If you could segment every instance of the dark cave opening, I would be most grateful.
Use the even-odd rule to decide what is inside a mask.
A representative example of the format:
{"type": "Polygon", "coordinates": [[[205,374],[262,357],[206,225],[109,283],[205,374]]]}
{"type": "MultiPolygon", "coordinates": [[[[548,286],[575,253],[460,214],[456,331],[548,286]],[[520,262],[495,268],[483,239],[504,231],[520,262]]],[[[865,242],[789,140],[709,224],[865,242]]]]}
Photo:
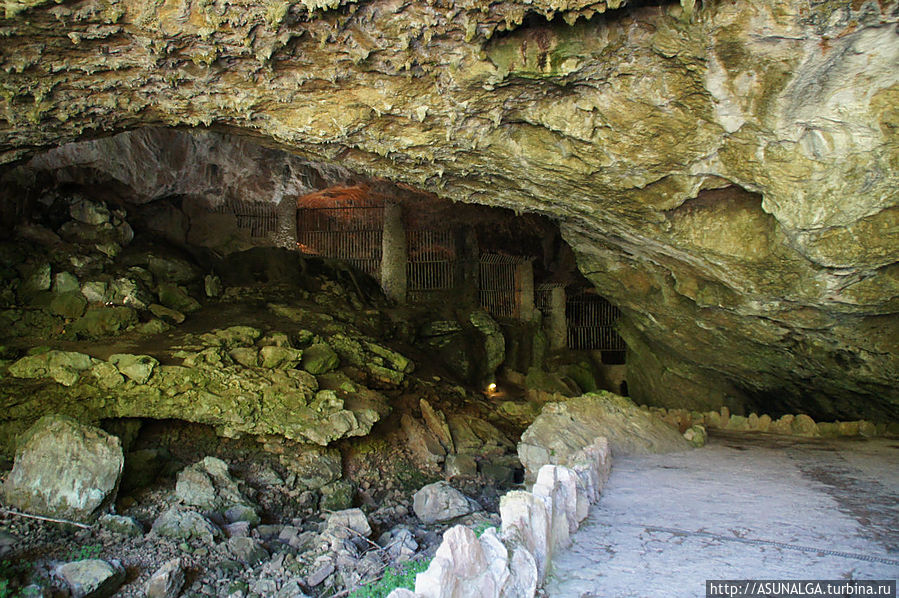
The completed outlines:
{"type": "MultiPolygon", "coordinates": [[[[163,251],[214,274],[221,258],[254,248],[293,248],[303,255],[338,261],[359,272],[359,279],[372,278],[398,305],[404,305],[416,329],[416,343],[451,362],[450,375],[479,389],[499,376],[513,386],[537,386],[546,391],[620,390],[625,375],[605,372],[625,367],[625,348],[614,327],[619,314],[578,271],[573,252],[561,236],[557,225],[545,217],[485,206],[455,203],[403,184],[358,176],[335,165],[319,164],[237,138],[215,133],[150,129],[63,147],[39,156],[5,176],[5,180],[31,184],[4,198],[4,235],[59,237],[64,241],[107,247],[107,260],[131,262],[119,266],[143,267],[128,255],[135,249],[163,251]],[[471,323],[469,315],[480,308],[499,326],[507,350],[499,363],[483,354],[484,327],[471,323]],[[88,230],[93,224],[71,221],[72,201],[112,212],[112,219],[101,224],[102,232],[88,230]],[[468,356],[445,346],[461,332],[468,356]],[[527,381],[529,370],[548,370],[552,379],[533,373],[527,381]],[[454,320],[452,335],[436,333],[454,320]]],[[[72,273],[110,285],[110,275],[96,264],[72,273]]],[[[256,282],[282,277],[275,266],[249,265],[256,282]]],[[[128,299],[105,297],[110,307],[128,299]]],[[[143,325],[155,317],[137,315],[143,325]]]]}

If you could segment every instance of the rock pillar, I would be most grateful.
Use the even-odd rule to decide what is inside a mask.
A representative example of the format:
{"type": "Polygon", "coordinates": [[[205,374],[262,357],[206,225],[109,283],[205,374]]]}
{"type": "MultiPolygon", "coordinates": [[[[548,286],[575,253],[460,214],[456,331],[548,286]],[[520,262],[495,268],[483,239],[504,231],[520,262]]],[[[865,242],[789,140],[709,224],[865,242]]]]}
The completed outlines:
{"type": "Polygon", "coordinates": [[[278,229],[276,233],[275,242],[276,246],[291,249],[297,249],[297,213],[296,198],[292,197],[283,197],[278,205],[278,229]]]}
{"type": "Polygon", "coordinates": [[[408,256],[405,230],[402,217],[402,209],[399,204],[389,201],[384,206],[381,270],[381,285],[386,295],[392,300],[400,304],[405,304],[407,291],[407,268],[408,256]]]}
{"type": "Polygon", "coordinates": [[[533,262],[529,259],[516,266],[515,281],[516,279],[517,309],[519,319],[528,322],[532,321],[536,314],[533,271],[533,262]]]}
{"type": "Polygon", "coordinates": [[[559,286],[551,288],[549,302],[549,312],[547,334],[551,350],[559,350],[567,347],[566,295],[564,287],[559,286]]]}

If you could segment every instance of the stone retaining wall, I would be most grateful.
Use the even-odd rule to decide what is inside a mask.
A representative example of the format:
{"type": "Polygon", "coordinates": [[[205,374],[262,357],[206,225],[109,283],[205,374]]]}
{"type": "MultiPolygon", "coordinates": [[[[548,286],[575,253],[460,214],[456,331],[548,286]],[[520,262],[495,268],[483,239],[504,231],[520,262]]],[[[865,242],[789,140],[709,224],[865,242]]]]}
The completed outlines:
{"type": "Polygon", "coordinates": [[[678,428],[682,433],[694,425],[702,425],[710,429],[718,429],[735,431],[764,432],[786,435],[795,435],[809,437],[852,437],[899,436],[899,422],[874,422],[866,420],[826,422],[816,422],[806,414],[788,414],[776,419],[766,414],[758,415],[754,413],[747,416],[732,415],[727,407],[723,407],[718,411],[701,412],[682,409],[671,409],[648,407],[647,409],[671,425],[678,428]]]}
{"type": "Polygon", "coordinates": [[[500,500],[501,530],[490,528],[479,537],[469,528],[459,525],[446,531],[442,543],[428,569],[416,577],[415,592],[405,589],[394,590],[387,598],[450,598],[464,596],[483,598],[532,598],[550,570],[554,552],[569,545],[571,536],[587,516],[590,505],[597,502],[611,469],[611,454],[607,440],[602,436],[573,455],[565,465],[544,464],[536,474],[536,482],[530,491],[513,490],[500,500]]]}

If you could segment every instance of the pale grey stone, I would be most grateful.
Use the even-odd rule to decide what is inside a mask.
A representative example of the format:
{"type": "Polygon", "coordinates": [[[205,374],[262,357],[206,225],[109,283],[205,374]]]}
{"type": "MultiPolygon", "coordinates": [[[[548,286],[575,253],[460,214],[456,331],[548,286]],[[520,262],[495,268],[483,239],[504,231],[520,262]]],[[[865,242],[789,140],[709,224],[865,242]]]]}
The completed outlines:
{"type": "Polygon", "coordinates": [[[185,582],[185,577],[180,558],[176,558],[167,562],[154,573],[150,577],[145,586],[145,593],[147,598],[175,598],[180,594],[185,582]]]}
{"type": "Polygon", "coordinates": [[[451,486],[448,482],[440,481],[423,487],[413,496],[413,510],[422,522],[427,524],[451,520],[473,512],[480,509],[480,505],[451,486]]]}
{"type": "Polygon", "coordinates": [[[519,543],[531,553],[536,561],[538,572],[538,582],[542,582],[546,573],[550,554],[550,526],[549,515],[544,501],[525,491],[511,491],[502,497],[500,501],[500,513],[502,521],[502,535],[505,540],[519,543]]]}
{"type": "Polygon", "coordinates": [[[98,428],[81,424],[66,416],[52,415],[43,417],[30,428],[21,439],[13,467],[3,488],[4,504],[35,514],[85,521],[94,518],[102,508],[112,501],[122,473],[124,458],[119,439],[98,428]]]}
{"type": "Polygon", "coordinates": [[[54,574],[66,583],[73,598],[106,598],[113,595],[125,580],[125,572],[119,563],[111,563],[98,559],[88,559],[63,564],[54,569],[54,574]]]}
{"type": "Polygon", "coordinates": [[[196,538],[208,544],[213,544],[215,540],[221,533],[218,528],[199,513],[178,507],[171,507],[155,520],[152,527],[152,531],[159,535],[175,539],[189,539],[196,538]]]}
{"type": "Polygon", "coordinates": [[[253,566],[267,559],[269,555],[265,548],[254,539],[247,537],[232,537],[227,542],[228,549],[237,560],[248,565],[253,566]]]}

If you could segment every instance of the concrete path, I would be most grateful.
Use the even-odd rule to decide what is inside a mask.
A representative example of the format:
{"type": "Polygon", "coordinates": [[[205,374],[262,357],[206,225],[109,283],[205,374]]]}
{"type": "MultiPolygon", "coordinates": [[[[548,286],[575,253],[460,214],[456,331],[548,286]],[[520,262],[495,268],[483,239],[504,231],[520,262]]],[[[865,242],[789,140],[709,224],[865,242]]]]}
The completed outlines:
{"type": "Polygon", "coordinates": [[[896,579],[899,575],[899,440],[823,440],[773,436],[731,434],[714,437],[706,448],[684,453],[614,459],[612,473],[601,500],[575,536],[571,547],[558,553],[546,589],[548,598],[705,597],[705,579],[896,579]]]}

